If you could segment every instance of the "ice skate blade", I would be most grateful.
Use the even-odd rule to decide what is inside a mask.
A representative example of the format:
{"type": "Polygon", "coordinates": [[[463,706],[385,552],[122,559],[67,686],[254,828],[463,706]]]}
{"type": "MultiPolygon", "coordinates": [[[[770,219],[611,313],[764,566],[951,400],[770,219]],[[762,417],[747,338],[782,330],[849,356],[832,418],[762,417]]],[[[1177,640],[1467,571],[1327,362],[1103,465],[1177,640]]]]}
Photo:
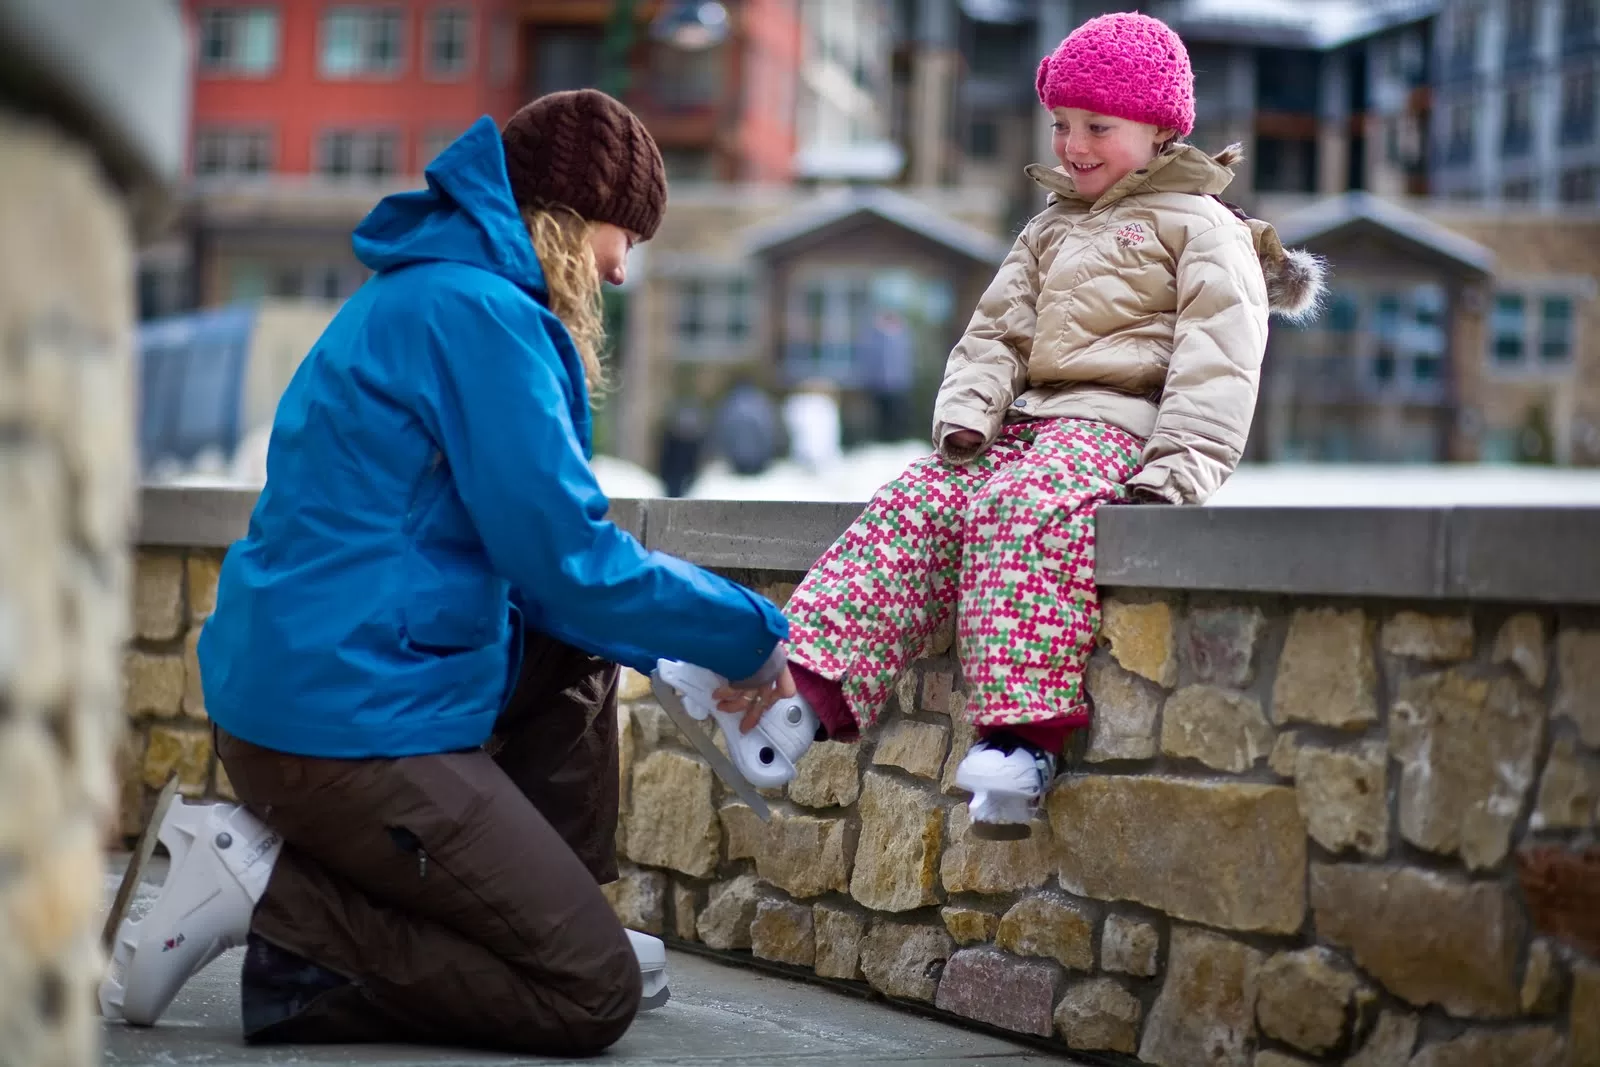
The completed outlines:
{"type": "Polygon", "coordinates": [[[720,779],[764,821],[770,821],[770,809],[767,803],[727,757],[715,745],[713,740],[698,727],[699,721],[689,713],[677,691],[669,684],[657,676],[651,675],[652,690],[658,702],[680,732],[707,762],[720,779]]]}

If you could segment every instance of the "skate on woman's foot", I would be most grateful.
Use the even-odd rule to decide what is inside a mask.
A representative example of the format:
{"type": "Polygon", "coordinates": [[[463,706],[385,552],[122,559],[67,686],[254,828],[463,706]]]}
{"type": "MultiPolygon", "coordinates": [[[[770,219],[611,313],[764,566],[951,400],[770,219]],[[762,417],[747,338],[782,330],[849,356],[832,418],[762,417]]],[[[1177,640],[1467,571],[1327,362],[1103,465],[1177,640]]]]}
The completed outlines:
{"type": "Polygon", "coordinates": [[[265,891],[282,846],[282,838],[244,808],[231,804],[187,804],[179,800],[166,811],[155,831],[172,858],[155,904],[141,920],[120,918],[112,943],[108,971],[98,990],[102,1016],[138,1025],[154,1025],[189,979],[227,949],[245,944],[255,906],[265,891]]]}
{"type": "Polygon", "coordinates": [[[1002,732],[977,742],[959,764],[955,777],[956,786],[972,793],[969,809],[972,832],[978,837],[1001,840],[1016,840],[1031,836],[1033,820],[1042,799],[1056,775],[1057,760],[1055,756],[1011,734],[1002,732]]]}
{"type": "Polygon", "coordinates": [[[631,929],[625,931],[640,965],[643,988],[639,1011],[649,1011],[664,1006],[670,998],[668,984],[666,951],[662,939],[631,929]]]}
{"type": "Polygon", "coordinates": [[[726,680],[712,671],[681,662],[661,660],[652,676],[652,687],[657,698],[669,712],[678,709],[697,721],[714,720],[721,730],[735,768],[749,784],[758,789],[780,788],[795,776],[798,761],[815,741],[827,738],[810,704],[800,696],[780,699],[764,712],[757,726],[747,733],[740,731],[740,713],[718,711],[713,693],[727,685],[726,680]]]}

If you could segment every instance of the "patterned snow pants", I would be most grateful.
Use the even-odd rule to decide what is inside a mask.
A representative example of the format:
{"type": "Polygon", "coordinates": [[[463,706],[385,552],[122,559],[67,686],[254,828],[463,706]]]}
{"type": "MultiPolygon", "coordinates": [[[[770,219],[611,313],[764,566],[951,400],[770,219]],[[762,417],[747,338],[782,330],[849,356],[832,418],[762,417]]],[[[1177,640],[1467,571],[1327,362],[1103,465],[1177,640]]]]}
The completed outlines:
{"type": "Polygon", "coordinates": [[[1101,503],[1127,499],[1124,483],[1139,470],[1143,441],[1105,423],[1070,419],[1046,419],[1009,424],[984,456],[962,468],[932,456],[913,462],[901,476],[879,490],[863,513],[810,571],[788,601],[790,660],[839,685],[850,712],[862,727],[871,726],[904,667],[925,653],[930,640],[958,612],[958,652],[968,689],[967,715],[979,728],[1049,722],[1077,728],[1090,720],[1082,677],[1099,628],[1100,610],[1094,575],[1094,512],[1101,503]]]}

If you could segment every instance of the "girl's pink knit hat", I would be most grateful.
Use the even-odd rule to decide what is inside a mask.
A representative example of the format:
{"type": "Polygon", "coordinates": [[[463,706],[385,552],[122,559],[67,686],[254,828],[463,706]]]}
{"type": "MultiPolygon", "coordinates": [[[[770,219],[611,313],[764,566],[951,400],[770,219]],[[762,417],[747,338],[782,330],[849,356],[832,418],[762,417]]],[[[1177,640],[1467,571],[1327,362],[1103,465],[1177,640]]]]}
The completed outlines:
{"type": "Polygon", "coordinates": [[[1178,35],[1159,19],[1137,13],[1112,13],[1089,20],[1062,41],[1055,51],[1040,62],[1036,78],[1037,92],[1044,108],[1069,107],[1166,128],[1176,128],[1181,136],[1191,133],[1194,123],[1194,79],[1187,50],[1178,35]]]}

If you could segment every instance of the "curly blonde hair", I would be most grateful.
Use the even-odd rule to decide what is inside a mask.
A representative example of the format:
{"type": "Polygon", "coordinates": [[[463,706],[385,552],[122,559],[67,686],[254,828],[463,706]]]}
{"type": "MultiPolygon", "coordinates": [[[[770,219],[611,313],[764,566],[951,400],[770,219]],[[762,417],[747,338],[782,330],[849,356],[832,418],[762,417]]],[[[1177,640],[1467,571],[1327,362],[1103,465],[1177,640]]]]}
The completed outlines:
{"type": "Polygon", "coordinates": [[[545,277],[550,309],[565,325],[582,360],[588,393],[592,401],[605,390],[606,381],[602,360],[606,339],[600,278],[590,239],[594,226],[569,208],[551,203],[523,206],[521,213],[545,277]]]}

